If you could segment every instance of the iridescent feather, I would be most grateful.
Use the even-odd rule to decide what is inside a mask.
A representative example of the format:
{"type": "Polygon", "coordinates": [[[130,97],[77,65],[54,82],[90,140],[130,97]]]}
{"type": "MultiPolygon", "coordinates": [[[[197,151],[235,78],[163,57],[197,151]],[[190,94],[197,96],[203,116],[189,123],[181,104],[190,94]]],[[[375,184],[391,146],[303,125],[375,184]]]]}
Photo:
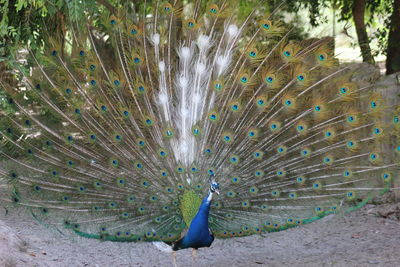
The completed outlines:
{"type": "Polygon", "coordinates": [[[80,29],[71,25],[72,37],[79,48],[63,51],[56,39],[49,39],[49,47],[43,55],[29,54],[36,64],[30,75],[18,69],[24,89],[16,89],[3,78],[0,87],[7,92],[10,111],[1,111],[1,156],[0,178],[6,180],[9,193],[1,198],[16,207],[25,207],[39,220],[65,228],[85,237],[116,241],[152,241],[177,242],[191,223],[209,189],[210,174],[220,184],[221,194],[214,197],[207,220],[212,234],[218,238],[243,236],[287,229],[319,219],[326,215],[362,205],[373,196],[388,190],[396,177],[393,172],[399,167],[400,148],[397,141],[394,153],[381,145],[399,137],[399,109],[395,111],[390,126],[381,119],[389,107],[371,84],[360,84],[352,79],[353,73],[349,66],[340,66],[334,56],[330,38],[293,42],[288,39],[290,30],[272,16],[263,16],[253,11],[242,21],[238,21],[226,1],[218,1],[204,7],[198,3],[185,9],[174,2],[155,3],[151,15],[128,16],[122,9],[104,19],[102,25],[81,25],[80,29]],[[112,49],[99,46],[98,31],[107,37],[112,49]]]}

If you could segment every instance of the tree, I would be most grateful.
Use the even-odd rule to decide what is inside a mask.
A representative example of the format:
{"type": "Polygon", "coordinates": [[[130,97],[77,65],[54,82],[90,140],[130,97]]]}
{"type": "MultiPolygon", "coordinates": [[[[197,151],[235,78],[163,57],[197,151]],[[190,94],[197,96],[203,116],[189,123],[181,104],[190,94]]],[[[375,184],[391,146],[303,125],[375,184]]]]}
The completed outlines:
{"type": "MultiPolygon", "coordinates": [[[[30,68],[29,54],[23,58],[28,60],[26,64],[19,64],[15,61],[21,57],[21,49],[29,47],[30,51],[34,54],[38,52],[42,52],[48,44],[49,34],[53,35],[57,35],[61,42],[61,47],[65,45],[65,36],[71,19],[79,21],[87,20],[83,9],[73,6],[83,2],[77,1],[51,0],[37,0],[33,1],[23,0],[0,0],[0,79],[5,80],[16,88],[18,88],[17,70],[26,71],[30,68]]],[[[85,1],[86,10],[98,10],[99,8],[94,0],[85,1]]],[[[8,98],[0,86],[0,106],[7,105],[8,98]]]]}
{"type": "Polygon", "coordinates": [[[388,75],[400,71],[400,14],[400,0],[394,0],[393,7],[393,12],[391,16],[390,23],[390,27],[388,39],[387,56],[386,67],[387,71],[386,74],[388,75]]]}
{"type": "Polygon", "coordinates": [[[352,14],[355,26],[358,39],[358,44],[359,44],[362,56],[364,62],[367,62],[371,64],[374,64],[375,62],[371,52],[370,43],[366,28],[365,21],[366,0],[355,0],[353,1],[352,10],[352,14]]]}
{"type": "Polygon", "coordinates": [[[371,38],[377,39],[379,43],[380,53],[387,55],[387,59],[386,66],[389,74],[400,70],[400,46],[398,45],[400,41],[400,21],[399,0],[388,0],[384,1],[380,0],[286,0],[287,5],[286,9],[290,12],[296,12],[302,8],[307,8],[310,13],[310,23],[314,26],[318,25],[322,22],[328,21],[321,13],[322,8],[327,7],[331,7],[340,11],[340,16],[339,21],[353,21],[357,32],[358,42],[364,62],[375,63],[373,58],[375,54],[369,46],[371,38]],[[368,28],[372,26],[376,26],[378,19],[384,21],[384,25],[383,29],[379,29],[376,34],[369,36],[367,32],[368,28]]]}

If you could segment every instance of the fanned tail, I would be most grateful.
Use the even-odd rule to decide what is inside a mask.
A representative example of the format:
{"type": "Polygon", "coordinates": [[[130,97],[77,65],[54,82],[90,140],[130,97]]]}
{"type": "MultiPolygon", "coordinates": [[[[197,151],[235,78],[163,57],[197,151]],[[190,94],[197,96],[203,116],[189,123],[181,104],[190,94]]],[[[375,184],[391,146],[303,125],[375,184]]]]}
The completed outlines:
{"type": "Polygon", "coordinates": [[[349,206],[359,206],[378,193],[389,189],[399,166],[399,109],[394,110],[390,124],[382,119],[391,109],[373,85],[353,80],[354,70],[349,66],[340,66],[335,58],[330,38],[290,41],[288,37],[291,30],[271,16],[261,16],[254,11],[240,23],[223,0],[204,8],[198,1],[186,10],[177,3],[158,2],[152,9],[152,15],[130,15],[120,10],[118,14],[106,17],[101,25],[71,26],[73,49],[62,49],[57,39],[49,39],[50,46],[42,56],[29,51],[36,64],[31,73],[19,70],[23,86],[16,89],[2,78],[1,87],[9,94],[8,109],[1,112],[1,133],[2,139],[0,177],[7,179],[10,189],[8,201],[30,209],[37,217],[67,228],[83,236],[115,241],[177,241],[196,213],[202,197],[208,189],[208,177],[214,174],[221,187],[221,193],[213,202],[209,220],[211,229],[217,237],[239,236],[279,230],[309,222],[349,206]],[[396,146],[388,148],[381,144],[392,144],[395,139],[396,146]]]}

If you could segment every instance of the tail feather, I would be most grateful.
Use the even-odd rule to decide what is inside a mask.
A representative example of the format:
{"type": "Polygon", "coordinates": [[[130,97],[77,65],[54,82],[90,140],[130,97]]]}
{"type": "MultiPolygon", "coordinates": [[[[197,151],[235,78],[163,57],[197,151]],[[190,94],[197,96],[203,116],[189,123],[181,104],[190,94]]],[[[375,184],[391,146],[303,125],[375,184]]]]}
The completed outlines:
{"type": "Polygon", "coordinates": [[[392,107],[387,106],[373,85],[353,80],[356,73],[350,66],[340,66],[335,58],[331,38],[312,39],[298,42],[289,40],[290,30],[271,16],[261,17],[254,10],[239,24],[225,2],[204,8],[199,0],[190,10],[173,3],[156,3],[152,15],[127,16],[123,11],[105,18],[101,25],[89,24],[81,28],[71,25],[72,39],[78,45],[70,51],[62,48],[54,38],[49,41],[50,46],[44,55],[30,54],[36,64],[31,74],[19,70],[24,87],[16,89],[3,80],[0,85],[9,95],[9,110],[2,111],[2,137],[0,177],[8,180],[10,191],[8,200],[19,206],[32,208],[37,216],[52,223],[60,224],[83,236],[115,241],[176,241],[188,224],[183,218],[199,207],[194,204],[189,207],[183,204],[182,198],[194,198],[189,203],[198,203],[199,195],[206,193],[209,175],[215,175],[224,192],[213,201],[209,222],[213,233],[220,238],[279,230],[309,222],[349,206],[358,206],[379,192],[389,189],[399,164],[398,157],[381,146],[398,135],[399,109],[395,110],[391,124],[383,123],[382,119],[392,107]]]}

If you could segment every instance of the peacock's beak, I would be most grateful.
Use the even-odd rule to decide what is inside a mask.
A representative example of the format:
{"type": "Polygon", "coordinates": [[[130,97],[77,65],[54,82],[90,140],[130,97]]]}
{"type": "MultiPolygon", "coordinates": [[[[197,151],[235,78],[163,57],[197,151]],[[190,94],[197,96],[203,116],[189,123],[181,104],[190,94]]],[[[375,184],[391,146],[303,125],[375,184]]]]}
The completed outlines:
{"type": "Polygon", "coordinates": [[[215,189],[215,191],[219,196],[220,193],[218,189],[215,189]]]}

